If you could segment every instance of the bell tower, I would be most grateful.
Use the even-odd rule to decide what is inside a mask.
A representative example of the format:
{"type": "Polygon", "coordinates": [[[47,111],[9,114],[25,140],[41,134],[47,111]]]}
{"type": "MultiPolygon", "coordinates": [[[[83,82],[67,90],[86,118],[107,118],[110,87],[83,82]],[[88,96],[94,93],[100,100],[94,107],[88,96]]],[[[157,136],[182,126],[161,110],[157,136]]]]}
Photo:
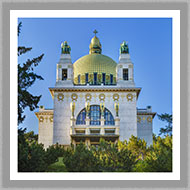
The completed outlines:
{"type": "Polygon", "coordinates": [[[119,62],[117,66],[117,85],[120,86],[131,87],[135,87],[134,78],[134,73],[133,64],[130,58],[128,43],[127,43],[124,41],[120,46],[120,53],[119,62]]]}
{"type": "Polygon", "coordinates": [[[59,62],[57,63],[56,76],[56,85],[54,86],[60,86],[58,87],[65,86],[73,86],[73,67],[71,59],[71,54],[70,56],[71,49],[67,42],[68,41],[64,41],[61,45],[61,54],[59,62]]]}

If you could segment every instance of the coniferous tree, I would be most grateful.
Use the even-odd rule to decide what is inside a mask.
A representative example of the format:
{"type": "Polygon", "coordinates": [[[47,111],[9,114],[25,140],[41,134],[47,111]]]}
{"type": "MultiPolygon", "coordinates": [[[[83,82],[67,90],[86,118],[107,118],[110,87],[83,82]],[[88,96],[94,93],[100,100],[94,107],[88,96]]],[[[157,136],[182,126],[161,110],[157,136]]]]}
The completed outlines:
{"type": "Polygon", "coordinates": [[[158,118],[163,121],[167,123],[167,124],[164,128],[160,128],[160,132],[159,135],[163,134],[166,135],[164,134],[171,135],[172,135],[172,115],[166,113],[164,114],[159,115],[158,113],[158,118]]]}
{"type": "MultiPolygon", "coordinates": [[[[24,63],[18,63],[18,124],[22,123],[25,118],[24,111],[26,107],[27,107],[32,111],[37,108],[41,97],[41,95],[37,96],[32,95],[28,90],[28,88],[32,86],[36,80],[36,79],[43,80],[43,78],[35,73],[34,72],[34,67],[38,66],[38,65],[41,61],[44,55],[45,54],[41,54],[41,55],[35,58],[31,59],[26,59],[28,60],[24,63]]],[[[19,46],[18,49],[18,56],[20,56],[32,50],[32,48],[30,47],[19,46]]],[[[22,23],[20,22],[18,25],[18,37],[21,31],[21,29],[22,23]]]]}

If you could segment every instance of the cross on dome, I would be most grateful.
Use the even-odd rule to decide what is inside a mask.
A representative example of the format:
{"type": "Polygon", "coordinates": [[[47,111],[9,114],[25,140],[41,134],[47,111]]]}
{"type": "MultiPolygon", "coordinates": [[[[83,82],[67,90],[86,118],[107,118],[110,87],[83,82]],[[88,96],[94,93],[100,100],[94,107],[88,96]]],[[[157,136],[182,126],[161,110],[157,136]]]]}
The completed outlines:
{"type": "Polygon", "coordinates": [[[95,29],[93,32],[95,35],[95,37],[98,32],[96,29],[95,29]]]}

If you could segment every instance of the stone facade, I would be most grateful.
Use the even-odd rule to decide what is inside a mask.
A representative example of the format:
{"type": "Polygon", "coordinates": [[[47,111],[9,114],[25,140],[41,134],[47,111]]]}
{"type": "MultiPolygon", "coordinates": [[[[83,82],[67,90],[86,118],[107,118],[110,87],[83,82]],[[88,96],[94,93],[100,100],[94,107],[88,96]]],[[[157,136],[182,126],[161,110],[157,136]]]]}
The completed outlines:
{"type": "Polygon", "coordinates": [[[39,121],[39,130],[38,139],[38,143],[40,143],[44,144],[45,149],[46,148],[51,145],[52,145],[53,139],[53,110],[47,110],[47,109],[45,110],[43,106],[38,110],[40,111],[35,113],[39,121]]]}
{"type": "MultiPolygon", "coordinates": [[[[69,47],[68,44],[62,46],[62,52],[60,60],[57,64],[57,74],[55,87],[49,88],[51,94],[54,102],[54,109],[50,110],[45,109],[41,106],[40,111],[35,113],[39,120],[39,143],[43,143],[45,148],[46,148],[50,145],[58,143],[67,146],[72,143],[75,145],[81,141],[85,142],[87,145],[98,144],[99,139],[102,138],[116,142],[119,140],[128,140],[133,135],[145,140],[149,146],[152,144],[152,121],[155,115],[150,106],[145,109],[137,109],[137,101],[141,88],[135,87],[134,78],[134,68],[131,60],[127,43],[122,43],[122,48],[118,64],[113,61],[112,59],[105,56],[101,56],[101,45],[98,38],[95,36],[91,41],[90,49],[91,55],[85,57],[79,61],[72,64],[69,47]],[[75,83],[74,80],[74,74],[76,71],[74,68],[79,68],[78,64],[83,65],[84,61],[85,72],[89,70],[89,74],[94,67],[94,78],[89,85],[88,72],[80,75],[80,71],[77,69],[77,75],[75,74],[75,83]],[[91,121],[93,111],[88,112],[94,105],[99,111],[98,116],[94,116],[98,120],[98,124],[92,124],[91,121]],[[80,117],[80,113],[85,114],[84,122],[81,124],[76,124],[80,117]],[[94,64],[93,60],[99,60],[103,65],[99,64],[98,68],[96,68],[96,61],[94,64]],[[102,84],[96,82],[99,75],[101,75],[102,84]],[[80,86],[80,76],[83,76],[83,82],[80,86]],[[109,59],[111,63],[106,63],[109,59]],[[114,76],[116,76],[116,80],[115,82],[114,76]],[[84,84],[84,79],[87,82],[84,84]],[[105,71],[109,72],[104,74],[105,71]]],[[[82,68],[79,69],[83,72],[82,68]]]]}

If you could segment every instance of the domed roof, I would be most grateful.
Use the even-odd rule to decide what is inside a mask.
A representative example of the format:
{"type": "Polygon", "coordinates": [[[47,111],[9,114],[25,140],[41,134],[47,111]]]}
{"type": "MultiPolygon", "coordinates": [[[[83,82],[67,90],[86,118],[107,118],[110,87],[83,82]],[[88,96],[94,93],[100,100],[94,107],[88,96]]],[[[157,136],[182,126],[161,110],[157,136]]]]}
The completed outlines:
{"type": "MultiPolygon", "coordinates": [[[[89,77],[95,73],[97,73],[97,74],[99,78],[99,83],[102,79],[102,73],[105,73],[106,77],[106,80],[109,80],[110,75],[114,75],[113,76],[114,81],[116,77],[116,68],[117,64],[114,60],[107,56],[101,54],[101,44],[99,40],[96,36],[96,34],[91,40],[90,49],[89,54],[84,56],[80,58],[73,64],[74,74],[74,83],[77,84],[79,83],[78,80],[79,75],[81,77],[81,81],[80,84],[85,84],[85,74],[89,73],[89,77]]],[[[94,34],[95,32],[95,34],[98,32],[95,30],[94,34]]]]}
{"type": "Polygon", "coordinates": [[[73,66],[74,66],[74,77],[77,77],[78,75],[82,75],[86,73],[96,73],[94,72],[100,73],[113,74],[113,76],[116,76],[116,68],[117,64],[114,60],[107,56],[100,54],[89,54],[80,58],[75,62],[73,66]]]}

